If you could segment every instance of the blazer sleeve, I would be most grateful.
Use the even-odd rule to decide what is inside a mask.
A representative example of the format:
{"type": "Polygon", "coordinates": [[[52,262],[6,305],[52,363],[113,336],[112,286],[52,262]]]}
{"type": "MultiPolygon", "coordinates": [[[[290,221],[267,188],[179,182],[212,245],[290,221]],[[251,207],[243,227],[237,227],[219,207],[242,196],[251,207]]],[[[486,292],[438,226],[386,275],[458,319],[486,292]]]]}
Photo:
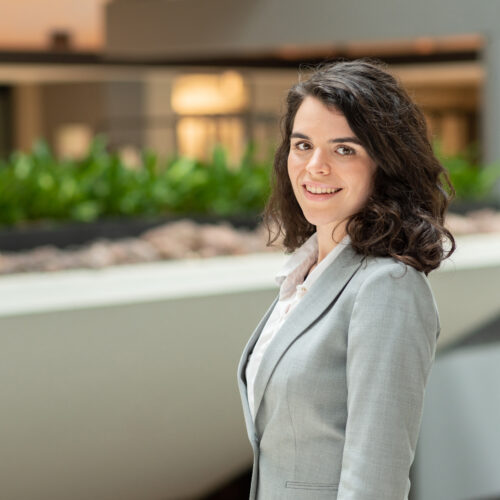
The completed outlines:
{"type": "Polygon", "coordinates": [[[337,500],[406,500],[410,487],[409,472],[414,456],[423,410],[424,391],[434,358],[437,338],[440,330],[438,313],[432,292],[424,274],[408,266],[405,273],[402,263],[391,263],[374,271],[361,285],[355,300],[348,332],[346,369],[347,385],[347,419],[341,472],[337,500]]]}

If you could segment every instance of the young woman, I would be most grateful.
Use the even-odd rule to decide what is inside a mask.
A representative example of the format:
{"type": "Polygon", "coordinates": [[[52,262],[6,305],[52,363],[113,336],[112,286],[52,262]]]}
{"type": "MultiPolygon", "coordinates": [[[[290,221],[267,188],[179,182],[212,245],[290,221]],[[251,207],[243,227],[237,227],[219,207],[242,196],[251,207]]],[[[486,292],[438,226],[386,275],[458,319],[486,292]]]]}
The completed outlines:
{"type": "Polygon", "coordinates": [[[413,459],[422,416],[424,391],[432,365],[440,328],[437,307],[426,276],[456,248],[452,236],[442,223],[452,190],[447,174],[434,155],[428,139],[425,118],[396,80],[377,63],[361,60],[323,65],[289,91],[283,125],[283,140],[275,155],[272,193],[264,214],[271,245],[281,233],[286,251],[292,254],[276,277],[280,292],[258,325],[243,352],[237,373],[247,428],[254,455],[250,498],[261,500],[325,499],[352,500],[407,500],[410,487],[409,472],[413,459]],[[272,225],[279,230],[271,240],[272,225]]]}

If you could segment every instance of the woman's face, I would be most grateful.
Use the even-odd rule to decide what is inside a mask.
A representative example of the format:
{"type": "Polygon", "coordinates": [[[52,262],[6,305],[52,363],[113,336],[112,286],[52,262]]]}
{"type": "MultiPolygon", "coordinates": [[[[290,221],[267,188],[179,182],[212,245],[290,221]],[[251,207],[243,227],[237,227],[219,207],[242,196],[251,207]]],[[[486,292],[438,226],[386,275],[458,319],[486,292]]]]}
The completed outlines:
{"type": "Polygon", "coordinates": [[[358,211],[364,206],[371,192],[375,163],[350,128],[346,119],[342,113],[326,106],[320,100],[307,95],[297,111],[290,140],[290,151],[288,157],[288,174],[297,200],[306,219],[315,226],[327,226],[331,231],[341,221],[358,211]]]}

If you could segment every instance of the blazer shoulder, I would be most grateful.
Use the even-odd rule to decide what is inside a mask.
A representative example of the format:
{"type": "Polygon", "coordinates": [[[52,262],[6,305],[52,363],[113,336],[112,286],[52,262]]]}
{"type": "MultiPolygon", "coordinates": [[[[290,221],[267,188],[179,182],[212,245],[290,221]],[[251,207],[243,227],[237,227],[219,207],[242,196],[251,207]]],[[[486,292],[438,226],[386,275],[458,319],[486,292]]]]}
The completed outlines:
{"type": "Polygon", "coordinates": [[[437,326],[439,336],[440,322],[437,304],[429,281],[425,273],[391,257],[366,257],[363,261],[358,273],[356,287],[356,300],[364,302],[368,298],[377,303],[404,304],[415,307],[426,312],[437,326]]]}
{"type": "Polygon", "coordinates": [[[425,273],[392,257],[370,257],[364,258],[360,270],[360,277],[362,281],[369,280],[386,280],[390,282],[393,280],[401,280],[406,283],[411,283],[418,284],[430,290],[429,281],[425,273]]]}

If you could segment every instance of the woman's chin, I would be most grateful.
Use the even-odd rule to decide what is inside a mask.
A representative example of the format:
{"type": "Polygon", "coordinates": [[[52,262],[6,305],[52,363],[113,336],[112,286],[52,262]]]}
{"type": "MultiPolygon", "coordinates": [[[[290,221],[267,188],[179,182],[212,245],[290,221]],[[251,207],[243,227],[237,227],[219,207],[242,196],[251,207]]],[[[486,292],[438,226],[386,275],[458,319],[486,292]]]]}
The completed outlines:
{"type": "Polygon", "coordinates": [[[334,220],[330,218],[325,218],[310,216],[305,216],[306,220],[317,228],[320,226],[328,226],[332,228],[340,221],[334,220]]]}

